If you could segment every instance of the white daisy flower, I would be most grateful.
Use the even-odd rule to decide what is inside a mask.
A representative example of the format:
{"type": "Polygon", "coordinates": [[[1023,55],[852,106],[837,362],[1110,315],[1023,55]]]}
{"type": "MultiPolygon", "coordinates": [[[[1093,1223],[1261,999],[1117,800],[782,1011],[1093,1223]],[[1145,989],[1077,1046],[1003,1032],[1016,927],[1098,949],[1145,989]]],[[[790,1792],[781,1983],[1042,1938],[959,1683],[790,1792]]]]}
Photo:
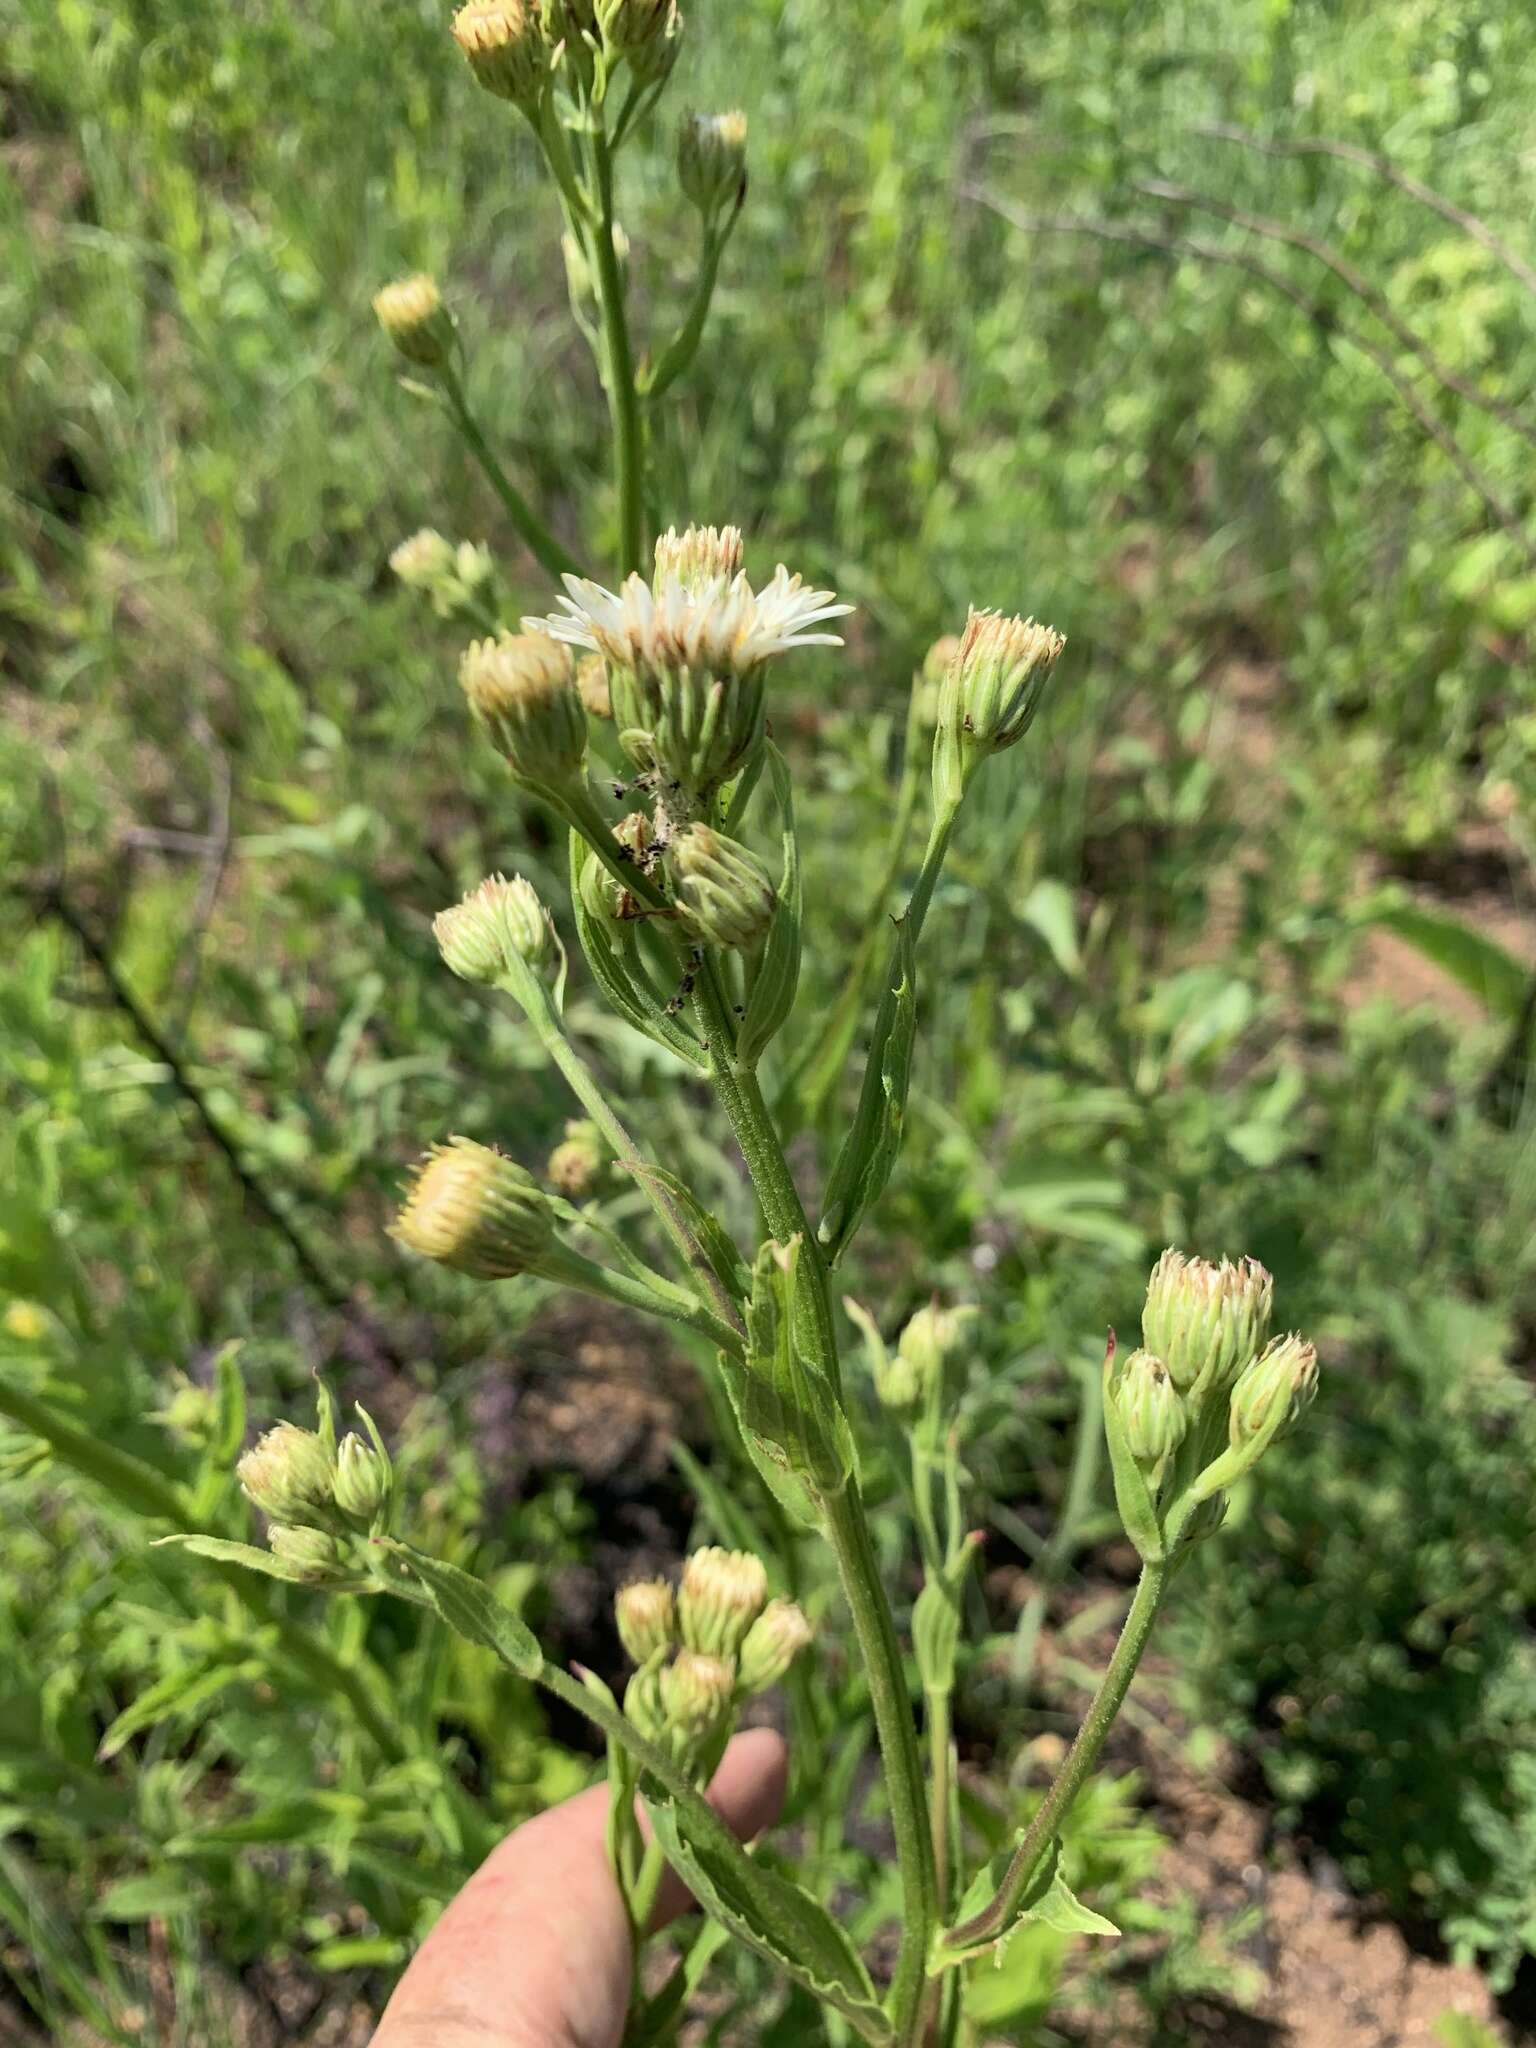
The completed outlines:
{"type": "Polygon", "coordinates": [[[768,584],[755,593],[743,572],[729,579],[717,575],[691,589],[677,574],[663,574],[655,592],[639,574],[631,574],[616,593],[591,580],[566,575],[560,611],[545,618],[523,620],[525,630],[541,632],[570,645],[599,653],[618,667],[633,670],[700,670],[718,676],[743,676],[766,660],[800,646],[843,644],[840,635],[812,629],[852,612],[853,606],[836,602],[834,591],[810,589],[781,564],[768,584]]]}

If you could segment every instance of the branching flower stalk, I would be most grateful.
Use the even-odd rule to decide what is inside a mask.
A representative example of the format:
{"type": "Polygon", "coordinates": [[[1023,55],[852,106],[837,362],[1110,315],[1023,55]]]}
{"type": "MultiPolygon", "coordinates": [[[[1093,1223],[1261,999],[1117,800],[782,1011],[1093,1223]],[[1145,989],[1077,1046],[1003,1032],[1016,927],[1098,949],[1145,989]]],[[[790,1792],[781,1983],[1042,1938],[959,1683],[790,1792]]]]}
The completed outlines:
{"type": "MultiPolygon", "coordinates": [[[[847,605],[783,567],[755,583],[736,528],[695,525],[647,541],[646,420],[695,362],[724,250],[747,193],[742,115],[690,116],[678,136],[677,176],[701,223],[698,272],[671,338],[653,359],[634,345],[616,200],[617,162],[665,88],[682,27],[674,0],[468,0],[452,26],[475,80],[522,119],[544,155],[561,207],[573,307],[596,352],[613,438],[613,584],[589,578],[503,469],[468,406],[464,344],[434,282],[414,277],[382,289],[376,309],[415,389],[435,398],[489,475],[515,531],[555,587],[543,612],[506,631],[483,552],[423,532],[396,551],[396,570],[446,618],[481,626],[458,671],[471,718],[518,788],[568,828],[571,892],[558,920],[524,879],[489,876],[436,919],[436,939],[453,974],[512,1000],[581,1112],[541,1178],[491,1142],[451,1135],[421,1161],[392,1228],[406,1249],[482,1286],[533,1275],[684,1326],[715,1353],[727,1469],[772,1502],[761,1526],[829,1546],[868,1690],[901,1889],[896,1963],[882,1987],[817,1895],[738,1846],[702,1797],[744,1701],[781,1681],[814,1635],[806,1613],[780,1590],[803,1584],[802,1557],[708,1547],[687,1559],[679,1586],[653,1579],[621,1590],[615,1618],[631,1667],[619,1698],[599,1674],[552,1667],[528,1627],[472,1575],[410,1543],[388,1452],[371,1423],[341,1440],[326,1396],[314,1430],[280,1422],[239,1463],[242,1490],[268,1523],[264,1547],[199,1529],[169,1539],[219,1563],[332,1593],[388,1593],[419,1605],[590,1720],[607,1741],[610,1854],[635,1938],[634,2040],[672,2039],[678,2005],[645,1997],[637,1959],[667,1862],[712,1917],[866,2042],[901,2048],[954,2039],[964,1970],[1036,1918],[1090,1935],[1116,1930],[1072,1895],[1060,1871],[1061,1829],[1130,1687],[1168,1584],[1192,1546],[1216,1533],[1227,1491],[1292,1423],[1316,1385],[1316,1354],[1295,1336],[1268,1343],[1272,1286],[1260,1267],[1165,1255],[1151,1277],[1140,1348],[1105,1356],[1103,1422],[1119,1512],[1144,1568],[1119,1644],[1060,1772],[998,1866],[966,1871],[950,1708],[962,1664],[964,1596],[981,1534],[966,1525],[965,1373],[980,1333],[975,1310],[932,1302],[889,1345],[874,1316],[849,1301],[867,1369],[845,1372],[831,1280],[898,1164],[916,1039],[921,937],[972,788],[1031,728],[1065,643],[1030,617],[974,609],[937,664],[927,843],[895,940],[857,1078],[837,1071],[847,1030],[796,1010],[805,907],[791,768],[768,729],[783,664],[806,649],[837,649],[847,605]],[[695,1190],[647,1151],[565,1029],[563,993],[574,958],[617,1017],[711,1087],[756,1191],[759,1239],[742,1248],[695,1190]],[[902,1480],[922,1582],[908,1630],[924,1721],[864,1507],[858,1441],[874,1417],[902,1480]],[[812,1217],[788,1162],[761,1080],[766,1056],[853,1108],[812,1217]],[[605,1201],[615,1173],[644,1193],[656,1243],[635,1243],[605,1201]]],[[[908,760],[886,886],[895,884],[921,777],[908,760]]]]}

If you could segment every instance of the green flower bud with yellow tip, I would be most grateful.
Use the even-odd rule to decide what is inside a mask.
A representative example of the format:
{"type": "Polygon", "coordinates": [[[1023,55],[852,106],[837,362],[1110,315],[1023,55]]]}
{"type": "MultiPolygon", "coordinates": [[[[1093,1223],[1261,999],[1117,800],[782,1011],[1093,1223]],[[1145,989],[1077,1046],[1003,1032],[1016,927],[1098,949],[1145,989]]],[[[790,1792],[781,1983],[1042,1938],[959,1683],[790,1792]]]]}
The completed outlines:
{"type": "Polygon", "coordinates": [[[797,1657],[813,1642],[813,1627],[801,1608],[791,1601],[777,1599],[770,1601],[744,1637],[737,1658],[737,1681],[742,1692],[759,1694],[782,1680],[797,1657]]]}
{"type": "Polygon", "coordinates": [[[1047,681],[1066,645],[1062,635],[1035,620],[973,610],[940,687],[934,758],[935,803],[942,812],[958,800],[981,761],[1019,741],[1033,722],[1047,681]]]}
{"type": "Polygon", "coordinates": [[[493,1149],[457,1135],[428,1153],[418,1168],[390,1232],[406,1249],[476,1278],[498,1281],[537,1268],[554,1245],[554,1218],[548,1197],[528,1173],[493,1149]]]}
{"type": "Polygon", "coordinates": [[[1113,1381],[1111,1393],[1130,1453],[1145,1473],[1154,1469],[1182,1443],[1189,1424],[1188,1411],[1162,1360],[1141,1348],[1128,1357],[1113,1381]]]}
{"type": "Polygon", "coordinates": [[[387,1507],[392,1489],[392,1475],[387,1459],[354,1432],[342,1438],[337,1450],[333,1494],[335,1505],[350,1519],[364,1526],[370,1525],[387,1507]]]}
{"type": "Polygon", "coordinates": [[[550,75],[550,54],[536,6],[524,0],[470,0],[452,17],[451,32],[477,80],[486,90],[528,112],[537,105],[550,75]]]}
{"type": "Polygon", "coordinates": [[[268,1543],[273,1555],[289,1568],[295,1577],[307,1583],[321,1583],[343,1573],[345,1562],[341,1548],[334,1536],[315,1527],[274,1524],[268,1529],[268,1543]]]}
{"type": "Polygon", "coordinates": [[[662,1693],[661,1672],[659,1666],[648,1666],[634,1672],[625,1690],[623,1705],[625,1714],[642,1735],[653,1741],[661,1741],[667,1733],[668,1721],[662,1693]]]}
{"type": "Polygon", "coordinates": [[[436,282],[424,273],[386,284],[373,298],[373,308],[383,330],[399,354],[413,364],[425,368],[441,368],[449,361],[455,342],[454,322],[443,302],[436,282]]]}
{"type": "Polygon", "coordinates": [[[1150,1277],[1142,1320],[1143,1342],[1163,1360],[1177,1389],[1200,1398],[1209,1390],[1225,1390],[1266,1341],[1272,1311],[1273,1281],[1268,1272],[1253,1259],[1215,1262],[1188,1257],[1170,1248],[1161,1255],[1150,1277]]]}
{"type": "Polygon", "coordinates": [[[772,923],[777,899],[773,882],[762,862],[746,846],[706,825],[692,824],[677,832],[668,849],[668,864],[674,878],[676,907],[687,931],[705,944],[747,951],[758,944],[772,923]]]}
{"type": "Polygon", "coordinates": [[[1270,1441],[1277,1441],[1289,1431],[1315,1396],[1318,1382],[1318,1362],[1315,1348],[1295,1334],[1278,1337],[1242,1372],[1232,1391],[1229,1426],[1230,1443],[1239,1449],[1267,1431],[1279,1411],[1283,1417],[1270,1441]]]}
{"type": "Polygon", "coordinates": [[[731,1713],[736,1689],[735,1663],[726,1657],[686,1648],[660,1674],[660,1694],[666,1725],[688,1747],[700,1745],[718,1732],[731,1713]]]}
{"type": "Polygon", "coordinates": [[[474,717],[507,758],[515,775],[533,785],[559,789],[580,775],[587,745],[586,715],[574,677],[574,661],[569,648],[541,633],[503,634],[471,644],[460,661],[459,678],[474,717]]]}
{"type": "Polygon", "coordinates": [[[267,1431],[237,1462],[236,1473],[243,1492],[260,1511],[278,1523],[301,1523],[323,1518],[330,1505],[334,1466],[332,1454],[319,1435],[284,1420],[267,1431]]]}
{"type": "Polygon", "coordinates": [[[671,1585],[663,1579],[634,1581],[619,1590],[615,1600],[615,1616],[619,1635],[626,1652],[637,1665],[644,1665],[656,1654],[670,1649],[678,1640],[675,1596],[671,1585]]]}
{"type": "Polygon", "coordinates": [[[509,880],[498,874],[486,879],[456,905],[439,912],[432,928],[442,956],[451,971],[469,982],[492,985],[507,972],[508,956],[514,954],[536,970],[547,966],[560,950],[551,919],[533,886],[520,876],[509,880]]]}
{"type": "Polygon", "coordinates": [[[686,198],[710,223],[722,212],[736,213],[744,201],[747,188],[746,154],[747,118],[740,110],[710,115],[688,115],[679,126],[677,146],[677,167],[680,184],[686,198]]]}
{"type": "Polygon", "coordinates": [[[677,1607],[679,1631],[686,1648],[716,1657],[733,1657],[767,1601],[767,1575],[761,1560],[754,1555],[713,1546],[695,1552],[685,1561],[677,1607]]]}
{"type": "Polygon", "coordinates": [[[643,88],[659,84],[671,73],[680,48],[682,18],[675,0],[619,0],[608,29],[615,49],[627,59],[638,82],[643,88]]]}
{"type": "Polygon", "coordinates": [[[698,593],[717,578],[728,583],[744,571],[744,539],[738,527],[728,526],[689,527],[680,534],[674,526],[657,539],[654,546],[653,589],[659,594],[671,578],[691,593],[698,593]]]}

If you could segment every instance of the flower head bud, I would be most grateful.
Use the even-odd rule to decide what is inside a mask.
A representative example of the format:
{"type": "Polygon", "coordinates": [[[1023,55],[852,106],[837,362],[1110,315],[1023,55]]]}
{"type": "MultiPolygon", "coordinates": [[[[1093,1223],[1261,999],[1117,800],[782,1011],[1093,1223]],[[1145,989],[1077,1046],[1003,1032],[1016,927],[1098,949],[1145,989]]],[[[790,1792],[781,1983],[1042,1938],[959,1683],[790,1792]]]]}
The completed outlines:
{"type": "Polygon", "coordinates": [[[743,536],[734,525],[721,528],[693,526],[680,533],[672,527],[655,542],[653,588],[659,593],[670,577],[690,593],[702,592],[715,578],[730,582],[743,571],[743,536]]]}
{"type": "Polygon", "coordinates": [[[736,1677],[734,1663],[725,1657],[684,1648],[673,1663],[660,1671],[660,1695],[666,1723],[673,1733],[689,1746],[701,1744],[718,1731],[732,1710],[736,1677]]]}
{"type": "Polygon", "coordinates": [[[554,1219],[547,1196],[529,1174],[497,1151],[457,1135],[428,1153],[421,1163],[390,1233],[409,1250],[477,1278],[498,1281],[539,1267],[554,1241],[554,1219]]]}
{"type": "Polygon", "coordinates": [[[661,1741],[667,1733],[667,1716],[662,1695],[660,1668],[642,1668],[632,1675],[625,1690],[623,1705],[625,1714],[642,1735],[653,1741],[661,1741]]]}
{"type": "Polygon", "coordinates": [[[421,529],[397,545],[389,557],[390,567],[398,578],[409,587],[429,592],[454,573],[455,551],[453,544],[442,534],[432,529],[421,529]]]}
{"type": "Polygon", "coordinates": [[[273,1555],[290,1568],[295,1577],[311,1583],[318,1583],[337,1575],[343,1568],[343,1554],[335,1536],[313,1527],[273,1524],[268,1531],[268,1543],[273,1555]]]}
{"type": "Polygon", "coordinates": [[[603,1182],[608,1161],[598,1126],[589,1120],[579,1119],[566,1122],[564,1140],[551,1151],[547,1166],[548,1180],[558,1191],[572,1201],[580,1201],[591,1195],[603,1182]]]}
{"type": "Polygon", "coordinates": [[[767,1576],[761,1560],[751,1553],[708,1547],[693,1553],[685,1562],[678,1601],[678,1622],[682,1640],[688,1649],[718,1657],[734,1657],[750,1627],[762,1611],[767,1598],[767,1576]]]}
{"type": "Polygon", "coordinates": [[[898,1421],[911,1421],[923,1407],[924,1384],[916,1364],[899,1350],[892,1352],[882,1350],[874,1354],[874,1380],[877,1399],[898,1421]]]}
{"type": "Polygon", "coordinates": [[[678,911],[689,933],[709,945],[749,950],[768,932],[776,906],[776,893],[767,869],[744,845],[704,824],[685,826],[669,843],[668,861],[675,880],[678,911]]]}
{"type": "Polygon", "coordinates": [[[457,904],[437,914],[432,927],[443,959],[453,973],[468,981],[490,986],[506,974],[509,955],[515,955],[538,971],[558,953],[558,942],[549,914],[531,883],[519,876],[509,880],[498,874],[487,878],[457,904]]]}
{"type": "Polygon", "coordinates": [[[459,677],[474,716],[505,754],[515,774],[524,781],[558,787],[580,774],[587,743],[586,715],[574,681],[574,664],[570,649],[540,633],[505,634],[471,644],[461,659],[459,677]]]}
{"type": "Polygon", "coordinates": [[[236,1470],[241,1488],[256,1507],[273,1520],[287,1524],[312,1521],[330,1506],[333,1472],[333,1457],[319,1435],[284,1420],[265,1432],[254,1446],[239,1459],[236,1470]]]}
{"type": "Polygon", "coordinates": [[[609,720],[614,713],[606,663],[600,655],[588,654],[579,661],[576,668],[576,684],[583,706],[591,719],[609,720]]]}
{"type": "Polygon", "coordinates": [[[935,757],[936,773],[943,767],[946,798],[956,795],[980,760],[1021,740],[1035,716],[1047,680],[1066,644],[1062,636],[1037,621],[972,610],[940,689],[935,757]]]}
{"type": "Polygon", "coordinates": [[[1275,1338],[1261,1355],[1243,1370],[1232,1391],[1229,1435],[1234,1449],[1243,1446],[1268,1428],[1278,1408],[1285,1411],[1272,1442],[1288,1432],[1315,1396],[1318,1380],[1318,1363],[1315,1348],[1295,1334],[1275,1338]]]}
{"type": "Polygon", "coordinates": [[[811,1643],[814,1633],[810,1621],[796,1603],[781,1599],[771,1600],[748,1631],[738,1654],[738,1684],[744,1692],[755,1694],[766,1690],[784,1678],[794,1661],[811,1643]]]}
{"type": "Polygon", "coordinates": [[[965,1346],[969,1331],[980,1313],[972,1304],[946,1308],[932,1301],[918,1309],[903,1328],[897,1343],[897,1358],[909,1364],[916,1378],[919,1400],[924,1399],[931,1389],[945,1378],[951,1365],[965,1346]]]}
{"type": "Polygon", "coordinates": [[[469,0],[453,17],[451,30],[477,81],[488,91],[526,110],[536,106],[549,73],[549,54],[536,8],[521,0],[469,0]]]}
{"type": "Polygon", "coordinates": [[[346,1516],[363,1525],[371,1524],[388,1504],[392,1489],[392,1474],[387,1460],[355,1433],[349,1433],[338,1445],[332,1499],[346,1516]]]}
{"type": "Polygon", "coordinates": [[[373,298],[373,309],[384,331],[400,355],[408,361],[425,368],[440,368],[448,361],[455,339],[454,324],[434,280],[423,273],[387,284],[373,298]]]}
{"type": "Polygon", "coordinates": [[[679,126],[677,149],[678,178],[686,198],[709,222],[726,209],[733,213],[744,203],[747,187],[746,154],[747,118],[740,110],[711,115],[688,115],[679,126]]]}
{"type": "Polygon", "coordinates": [[[1266,1269],[1252,1259],[1215,1262],[1186,1257],[1171,1248],[1162,1253],[1150,1277],[1142,1319],[1143,1341],[1163,1360],[1176,1387],[1184,1393],[1225,1390],[1266,1341],[1272,1311],[1273,1281],[1266,1269]]]}
{"type": "Polygon", "coordinates": [[[210,1440],[218,1423],[219,1397],[213,1388],[200,1385],[183,1376],[178,1376],[167,1401],[154,1417],[177,1441],[192,1447],[202,1446],[210,1440]]]}
{"type": "Polygon", "coordinates": [[[1163,1362],[1147,1350],[1138,1349],[1127,1358],[1114,1380],[1111,1392],[1130,1452],[1145,1472],[1155,1467],[1181,1443],[1188,1427],[1188,1411],[1163,1362]]]}
{"type": "Polygon", "coordinates": [[[653,1656],[672,1647],[677,1641],[676,1602],[672,1587],[664,1579],[634,1581],[619,1590],[615,1600],[615,1615],[620,1638],[627,1653],[637,1665],[643,1665],[653,1656]]]}
{"type": "Polygon", "coordinates": [[[658,85],[669,76],[678,55],[683,21],[675,0],[621,0],[610,31],[617,48],[627,57],[638,83],[644,86],[658,85]]]}

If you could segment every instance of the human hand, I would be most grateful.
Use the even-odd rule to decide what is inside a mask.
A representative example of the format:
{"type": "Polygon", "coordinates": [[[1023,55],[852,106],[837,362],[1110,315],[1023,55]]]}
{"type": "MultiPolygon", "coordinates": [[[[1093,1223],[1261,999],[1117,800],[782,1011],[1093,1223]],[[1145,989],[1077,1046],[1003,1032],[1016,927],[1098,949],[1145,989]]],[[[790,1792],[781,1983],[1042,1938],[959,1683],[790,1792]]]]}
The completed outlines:
{"type": "MultiPolygon", "coordinates": [[[[372,2048],[619,2048],[630,1992],[631,1948],[626,1915],[605,1851],[608,1791],[602,1784],[524,1824],[499,1845],[448,1907],[401,1978],[374,2037],[372,2048]]],[[[769,1730],[747,1730],[731,1742],[710,1789],[709,1800],[740,1839],[748,1841],[776,1819],[785,1789],[786,1759],[782,1740],[769,1730]]],[[[669,1870],[651,1927],[663,1926],[687,1906],[689,1894],[669,1870]]]]}

